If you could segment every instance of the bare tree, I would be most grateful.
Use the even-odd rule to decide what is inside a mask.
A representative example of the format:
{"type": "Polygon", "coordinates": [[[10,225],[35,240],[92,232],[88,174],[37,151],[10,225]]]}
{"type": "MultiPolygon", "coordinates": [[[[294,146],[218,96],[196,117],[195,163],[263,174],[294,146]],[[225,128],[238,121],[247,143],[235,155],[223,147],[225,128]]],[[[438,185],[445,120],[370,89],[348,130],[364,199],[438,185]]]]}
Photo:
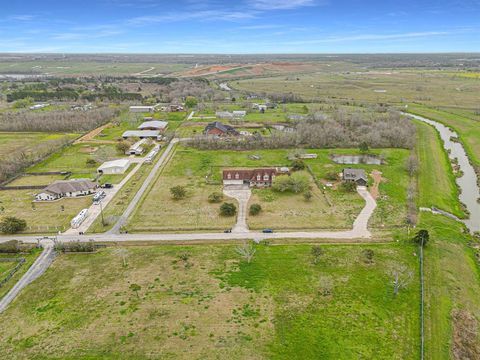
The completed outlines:
{"type": "Polygon", "coordinates": [[[253,258],[256,251],[252,244],[249,244],[245,242],[244,241],[243,245],[239,246],[236,248],[236,252],[249,263],[251,262],[253,258]]]}
{"type": "Polygon", "coordinates": [[[127,261],[129,253],[127,249],[119,247],[120,248],[116,248],[113,252],[114,255],[120,257],[122,260],[123,267],[127,267],[128,263],[127,261]]]}
{"type": "Polygon", "coordinates": [[[404,266],[400,266],[395,269],[391,271],[392,281],[394,293],[395,296],[397,296],[400,290],[406,288],[411,281],[413,277],[413,271],[409,270],[404,266]]]}
{"type": "Polygon", "coordinates": [[[407,160],[406,167],[407,170],[410,176],[414,176],[418,169],[418,160],[415,154],[413,153],[412,153],[407,160]]]}

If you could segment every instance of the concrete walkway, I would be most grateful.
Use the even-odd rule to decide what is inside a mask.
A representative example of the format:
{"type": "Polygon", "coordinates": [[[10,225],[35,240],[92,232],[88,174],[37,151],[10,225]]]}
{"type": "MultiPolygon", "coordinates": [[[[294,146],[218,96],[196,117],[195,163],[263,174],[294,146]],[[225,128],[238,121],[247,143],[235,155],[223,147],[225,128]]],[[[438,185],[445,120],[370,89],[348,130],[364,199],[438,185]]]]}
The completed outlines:
{"type": "Polygon", "coordinates": [[[21,291],[25,287],[43,274],[48,268],[51,264],[55,258],[56,254],[55,253],[53,241],[49,240],[44,240],[40,243],[43,246],[44,250],[18,282],[14,286],[0,301],[0,313],[6,310],[9,305],[18,295],[21,291]]]}
{"type": "Polygon", "coordinates": [[[238,209],[237,220],[237,224],[233,227],[232,232],[237,233],[244,233],[249,231],[247,223],[247,212],[248,202],[251,196],[251,190],[248,188],[224,188],[223,193],[227,196],[233,198],[237,200],[239,205],[238,209]]]}

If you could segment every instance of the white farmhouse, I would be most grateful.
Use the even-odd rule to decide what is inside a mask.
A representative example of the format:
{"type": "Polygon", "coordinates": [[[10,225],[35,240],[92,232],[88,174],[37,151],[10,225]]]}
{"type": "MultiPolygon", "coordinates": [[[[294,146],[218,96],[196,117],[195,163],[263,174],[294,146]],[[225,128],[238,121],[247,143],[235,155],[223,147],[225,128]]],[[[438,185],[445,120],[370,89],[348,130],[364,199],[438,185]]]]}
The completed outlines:
{"type": "Polygon", "coordinates": [[[76,197],[89,195],[95,193],[96,189],[99,185],[97,183],[87,179],[77,179],[73,180],[62,180],[56,181],[48,186],[35,196],[35,201],[51,201],[59,199],[66,197],[76,197]]]}
{"type": "Polygon", "coordinates": [[[108,161],[102,164],[96,171],[100,174],[123,174],[126,172],[130,165],[130,160],[128,159],[116,159],[118,160],[108,161]]]}

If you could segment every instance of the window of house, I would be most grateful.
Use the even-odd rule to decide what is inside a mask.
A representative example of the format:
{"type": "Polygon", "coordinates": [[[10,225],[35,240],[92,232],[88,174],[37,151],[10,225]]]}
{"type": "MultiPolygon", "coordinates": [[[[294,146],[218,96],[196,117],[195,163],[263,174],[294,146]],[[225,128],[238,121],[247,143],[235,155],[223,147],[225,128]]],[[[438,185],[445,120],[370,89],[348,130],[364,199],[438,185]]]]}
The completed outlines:
{"type": "Polygon", "coordinates": [[[235,179],[239,179],[239,175],[237,172],[235,175],[235,179]]]}
{"type": "Polygon", "coordinates": [[[228,172],[227,179],[231,179],[231,174],[229,173],[228,172]]]}
{"type": "Polygon", "coordinates": [[[263,178],[265,181],[269,180],[269,175],[267,174],[265,174],[263,178]]]}
{"type": "Polygon", "coordinates": [[[260,181],[261,180],[261,176],[259,175],[257,175],[257,181],[260,181]]]}

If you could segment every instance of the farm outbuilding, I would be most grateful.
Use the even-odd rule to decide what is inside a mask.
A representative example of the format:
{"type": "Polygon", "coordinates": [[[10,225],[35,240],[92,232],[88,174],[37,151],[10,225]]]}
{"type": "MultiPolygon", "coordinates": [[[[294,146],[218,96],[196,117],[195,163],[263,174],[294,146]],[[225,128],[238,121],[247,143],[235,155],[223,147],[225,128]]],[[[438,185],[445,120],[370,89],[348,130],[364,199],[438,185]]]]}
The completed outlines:
{"type": "Polygon", "coordinates": [[[153,130],[164,131],[168,126],[168,122],[164,121],[154,120],[150,120],[152,121],[146,121],[141,124],[138,128],[140,130],[153,130]]]}
{"type": "Polygon", "coordinates": [[[368,178],[366,172],[362,169],[355,169],[347,168],[343,170],[342,175],[342,180],[345,182],[354,182],[359,186],[367,186],[368,182],[368,178]]]}
{"type": "Polygon", "coordinates": [[[97,170],[98,173],[103,174],[122,174],[126,172],[130,165],[130,160],[128,159],[116,159],[118,160],[108,161],[102,164],[97,170]]]}
{"type": "Polygon", "coordinates": [[[153,113],[155,110],[155,106],[130,106],[129,110],[130,110],[131,113],[153,113]]]}
{"type": "Polygon", "coordinates": [[[157,140],[160,134],[160,131],[156,130],[128,130],[123,133],[122,136],[124,139],[133,138],[138,138],[142,139],[151,138],[157,140]]]}

